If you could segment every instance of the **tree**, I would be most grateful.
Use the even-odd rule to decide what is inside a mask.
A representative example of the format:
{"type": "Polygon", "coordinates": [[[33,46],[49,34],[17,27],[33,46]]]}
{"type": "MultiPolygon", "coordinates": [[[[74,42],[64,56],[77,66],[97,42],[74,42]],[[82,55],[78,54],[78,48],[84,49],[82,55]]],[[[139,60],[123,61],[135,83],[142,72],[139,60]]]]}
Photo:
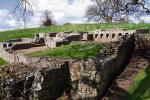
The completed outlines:
{"type": "Polygon", "coordinates": [[[91,0],[95,3],[91,6],[90,5],[87,11],[87,14],[85,15],[87,15],[89,20],[99,21],[112,22],[112,20],[116,20],[117,19],[122,18],[122,15],[126,15],[126,16],[134,14],[139,15],[150,14],[150,1],[146,0],[91,0]]]}
{"type": "Polygon", "coordinates": [[[33,5],[35,4],[34,0],[18,0],[18,1],[14,10],[14,14],[17,19],[23,21],[24,28],[26,28],[26,24],[30,16],[32,16],[34,14],[33,11],[33,5]]]}
{"type": "Polygon", "coordinates": [[[42,24],[40,25],[45,26],[49,26],[56,25],[56,21],[54,20],[53,19],[52,12],[51,12],[47,10],[46,10],[43,15],[42,24]]]}

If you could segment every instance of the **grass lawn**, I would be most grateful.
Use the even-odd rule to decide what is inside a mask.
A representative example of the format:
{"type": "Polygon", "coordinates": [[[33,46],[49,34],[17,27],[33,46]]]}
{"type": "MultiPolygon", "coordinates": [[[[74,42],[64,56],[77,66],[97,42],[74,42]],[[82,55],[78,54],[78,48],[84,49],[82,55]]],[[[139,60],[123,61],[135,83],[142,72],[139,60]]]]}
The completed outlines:
{"type": "Polygon", "coordinates": [[[123,23],[101,23],[99,24],[83,24],[67,25],[58,26],[44,27],[35,28],[25,29],[21,29],[9,31],[0,32],[0,42],[10,39],[17,38],[24,38],[28,37],[30,38],[34,37],[35,33],[44,32],[58,32],[73,31],[81,31],[83,32],[88,31],[92,31],[96,29],[101,29],[116,28],[120,28],[133,29],[146,28],[150,28],[150,24],[139,24],[123,23]]]}
{"type": "Polygon", "coordinates": [[[133,84],[131,86],[129,90],[129,94],[130,94],[128,98],[128,100],[150,100],[150,66],[148,66],[148,68],[144,70],[141,70],[140,72],[135,79],[133,84]]]}
{"type": "Polygon", "coordinates": [[[7,64],[7,62],[1,58],[0,59],[0,65],[7,64]]]}
{"type": "Polygon", "coordinates": [[[86,43],[74,42],[69,45],[67,45],[60,47],[52,49],[49,49],[44,51],[40,51],[29,54],[28,55],[28,56],[37,57],[55,57],[70,58],[76,59],[87,58],[93,58],[99,53],[100,49],[102,49],[104,45],[105,44],[99,43],[90,42],[86,43]]]}

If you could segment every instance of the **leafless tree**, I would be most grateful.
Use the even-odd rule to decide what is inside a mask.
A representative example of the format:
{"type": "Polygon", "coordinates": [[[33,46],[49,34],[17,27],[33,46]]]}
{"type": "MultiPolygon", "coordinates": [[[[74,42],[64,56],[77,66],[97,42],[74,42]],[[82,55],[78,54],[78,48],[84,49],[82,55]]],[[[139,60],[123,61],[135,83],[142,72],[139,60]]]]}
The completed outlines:
{"type": "Polygon", "coordinates": [[[56,21],[53,19],[52,12],[51,12],[47,10],[46,10],[43,15],[42,23],[41,26],[49,26],[56,25],[56,21]]]}
{"type": "Polygon", "coordinates": [[[112,22],[113,18],[114,20],[122,17],[122,15],[126,15],[126,16],[134,14],[139,15],[150,14],[150,1],[148,0],[91,0],[95,3],[91,6],[90,5],[87,11],[87,14],[86,15],[88,16],[89,20],[99,21],[103,21],[102,20],[106,22],[112,22]]]}
{"type": "Polygon", "coordinates": [[[17,19],[23,21],[24,27],[25,29],[26,27],[27,22],[29,18],[29,17],[33,15],[33,7],[35,4],[34,0],[18,0],[18,1],[14,10],[14,14],[17,19]]]}

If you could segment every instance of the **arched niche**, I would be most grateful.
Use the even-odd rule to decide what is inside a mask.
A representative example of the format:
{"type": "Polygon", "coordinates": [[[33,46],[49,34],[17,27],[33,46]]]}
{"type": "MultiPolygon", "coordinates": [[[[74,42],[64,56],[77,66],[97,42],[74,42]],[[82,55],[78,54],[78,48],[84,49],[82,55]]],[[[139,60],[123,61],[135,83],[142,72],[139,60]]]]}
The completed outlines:
{"type": "Polygon", "coordinates": [[[108,32],[106,35],[106,38],[110,37],[109,36],[108,32]]]}
{"type": "Polygon", "coordinates": [[[100,38],[103,38],[103,34],[100,34],[100,38]]]}
{"type": "Polygon", "coordinates": [[[115,33],[113,33],[112,36],[112,38],[115,38],[115,33]]]}

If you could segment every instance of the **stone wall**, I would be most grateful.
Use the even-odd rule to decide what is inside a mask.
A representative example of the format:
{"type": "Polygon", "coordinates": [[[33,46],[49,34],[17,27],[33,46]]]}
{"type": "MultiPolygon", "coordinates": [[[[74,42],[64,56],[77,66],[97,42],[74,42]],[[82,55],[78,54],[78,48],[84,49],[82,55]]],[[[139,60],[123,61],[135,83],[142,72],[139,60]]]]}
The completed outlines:
{"type": "Polygon", "coordinates": [[[56,100],[57,98],[66,96],[73,100],[99,100],[107,91],[112,82],[117,76],[123,72],[129,62],[135,47],[135,42],[136,40],[136,45],[144,48],[149,47],[149,34],[145,33],[144,35],[139,33],[132,35],[123,37],[120,41],[108,44],[105,48],[101,50],[99,55],[94,59],[84,59],[78,60],[54,58],[27,58],[20,54],[16,54],[12,56],[13,53],[10,54],[0,49],[0,55],[6,60],[11,62],[18,61],[26,62],[26,64],[20,63],[22,64],[11,64],[0,67],[0,78],[1,82],[0,89],[0,100],[5,98],[10,99],[12,98],[16,100],[21,98],[25,98],[27,100],[56,100]]]}
{"type": "Polygon", "coordinates": [[[13,44],[12,50],[18,50],[25,49],[29,49],[33,47],[36,47],[36,45],[32,43],[17,43],[13,44]]]}
{"type": "Polygon", "coordinates": [[[137,30],[131,30],[117,29],[111,29],[107,30],[97,30],[89,33],[93,34],[94,41],[105,42],[114,42],[119,41],[120,38],[124,35],[129,35],[129,36],[137,32],[135,31],[137,30]]]}
{"type": "Polygon", "coordinates": [[[150,49],[150,33],[137,33],[139,34],[134,34],[136,46],[136,50],[149,49],[150,49]]]}
{"type": "Polygon", "coordinates": [[[85,41],[94,41],[94,39],[93,34],[83,34],[83,36],[82,40],[85,41]]]}
{"type": "Polygon", "coordinates": [[[132,55],[132,53],[134,49],[134,40],[133,36],[126,41],[124,41],[118,44],[113,44],[105,48],[101,51],[102,53],[102,55],[94,60],[84,60],[73,62],[70,65],[70,69],[72,85],[72,99],[75,100],[81,99],[86,100],[98,100],[105,94],[113,80],[114,79],[120,74],[121,74],[129,62],[132,55]]]}
{"type": "Polygon", "coordinates": [[[34,60],[35,61],[31,60],[35,63],[30,63],[30,65],[25,65],[22,63],[15,63],[3,66],[0,69],[0,93],[0,99],[2,100],[6,99],[7,100],[55,100],[65,94],[69,93],[70,87],[70,78],[68,64],[66,61],[62,61],[61,59],[52,59],[46,58],[40,59],[42,58],[38,58],[34,60]],[[45,64],[46,66],[42,65],[45,64]]]}
{"type": "Polygon", "coordinates": [[[23,100],[23,98],[27,100],[55,100],[60,97],[64,99],[63,97],[67,97],[74,100],[99,100],[108,89],[114,78],[116,78],[124,69],[128,63],[132,54],[134,46],[134,42],[133,37],[129,37],[131,38],[126,41],[122,41],[121,43],[114,43],[109,45],[102,50],[100,55],[95,59],[80,60],[76,60],[56,58],[31,58],[28,60],[28,64],[19,63],[15,64],[15,63],[10,64],[0,67],[0,81],[1,79],[0,92],[1,92],[0,99],[2,99],[6,98],[10,100],[13,99],[18,100],[22,98],[23,100]]]}
{"type": "MultiPolygon", "coordinates": [[[[82,40],[87,41],[91,41],[106,42],[104,43],[110,42],[114,42],[119,41],[120,38],[125,35],[130,36],[135,33],[138,32],[142,31],[140,30],[133,30],[117,29],[108,29],[106,30],[97,30],[89,32],[77,32],[79,33],[75,32],[76,33],[69,32],[53,33],[41,33],[37,34],[37,36],[35,37],[40,38],[44,38],[46,42],[46,44],[48,44],[49,45],[50,44],[49,41],[51,42],[55,42],[55,40],[64,41],[62,40],[67,40],[71,42],[72,41],[80,41],[82,40]]],[[[148,30],[143,30],[143,32],[145,32],[148,30]]],[[[55,46],[51,45],[49,46],[52,46],[52,48],[55,46]]]]}
{"type": "Polygon", "coordinates": [[[7,52],[2,48],[0,46],[0,57],[1,57],[5,60],[10,63],[17,62],[21,62],[28,63],[28,57],[26,56],[22,53],[14,53],[16,52],[13,53],[7,52]]]}

